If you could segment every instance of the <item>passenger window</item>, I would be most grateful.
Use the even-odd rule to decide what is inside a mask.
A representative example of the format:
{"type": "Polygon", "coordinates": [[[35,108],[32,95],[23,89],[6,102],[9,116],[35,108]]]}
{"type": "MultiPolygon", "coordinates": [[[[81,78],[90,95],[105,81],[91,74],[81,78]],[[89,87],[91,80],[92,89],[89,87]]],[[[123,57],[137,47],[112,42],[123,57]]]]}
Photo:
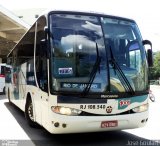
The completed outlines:
{"type": "Polygon", "coordinates": [[[17,58],[16,56],[17,60],[16,62],[17,66],[18,66],[24,63],[25,63],[32,58],[33,58],[34,54],[34,44],[35,28],[35,23],[32,27],[27,33],[18,45],[17,48],[18,46],[17,58]]]}

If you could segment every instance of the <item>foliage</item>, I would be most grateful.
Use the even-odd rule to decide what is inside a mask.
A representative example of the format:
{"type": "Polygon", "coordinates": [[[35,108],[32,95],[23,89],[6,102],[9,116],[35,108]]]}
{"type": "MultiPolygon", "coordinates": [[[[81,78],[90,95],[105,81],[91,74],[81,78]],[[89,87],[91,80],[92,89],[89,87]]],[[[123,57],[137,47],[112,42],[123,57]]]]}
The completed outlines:
{"type": "Polygon", "coordinates": [[[156,52],[154,55],[154,63],[152,68],[150,68],[150,79],[158,79],[160,76],[160,52],[156,52]]]}

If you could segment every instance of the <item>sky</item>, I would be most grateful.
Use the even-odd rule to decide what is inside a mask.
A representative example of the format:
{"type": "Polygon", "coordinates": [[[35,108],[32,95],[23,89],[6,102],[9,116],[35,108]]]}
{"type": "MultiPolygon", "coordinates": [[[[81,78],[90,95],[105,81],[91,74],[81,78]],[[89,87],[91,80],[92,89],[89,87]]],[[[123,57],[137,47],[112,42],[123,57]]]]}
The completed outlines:
{"type": "Polygon", "coordinates": [[[45,0],[41,1],[33,0],[0,0],[0,5],[10,10],[10,11],[14,10],[34,8],[44,8],[60,10],[71,10],[92,11],[119,16],[130,18],[135,20],[137,23],[140,29],[143,39],[147,39],[151,41],[153,45],[153,51],[160,51],[160,28],[159,30],[160,24],[160,9],[159,0],[45,0]]]}

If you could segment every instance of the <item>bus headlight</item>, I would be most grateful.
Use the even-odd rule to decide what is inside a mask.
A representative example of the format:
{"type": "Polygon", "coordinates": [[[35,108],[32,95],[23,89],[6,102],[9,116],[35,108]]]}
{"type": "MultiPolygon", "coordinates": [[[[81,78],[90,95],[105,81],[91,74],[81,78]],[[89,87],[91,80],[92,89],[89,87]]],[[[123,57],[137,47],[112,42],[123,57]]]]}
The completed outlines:
{"type": "Polygon", "coordinates": [[[77,109],[65,107],[57,106],[53,106],[52,105],[51,110],[56,113],[65,115],[74,116],[78,115],[83,111],[81,111],[77,109]]]}
{"type": "Polygon", "coordinates": [[[142,105],[132,109],[134,113],[135,112],[138,113],[143,112],[148,110],[149,104],[148,103],[143,105],[142,105]]]}

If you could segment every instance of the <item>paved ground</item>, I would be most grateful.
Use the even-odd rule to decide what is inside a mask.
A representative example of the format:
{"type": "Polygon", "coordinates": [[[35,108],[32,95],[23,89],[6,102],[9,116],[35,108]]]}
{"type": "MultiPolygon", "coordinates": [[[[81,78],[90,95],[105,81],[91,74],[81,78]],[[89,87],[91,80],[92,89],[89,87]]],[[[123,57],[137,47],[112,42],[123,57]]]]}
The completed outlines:
{"type": "Polygon", "coordinates": [[[152,86],[151,87],[152,93],[154,94],[155,98],[155,102],[150,102],[149,117],[148,122],[146,126],[142,128],[131,130],[126,130],[127,132],[131,132],[131,133],[141,137],[144,138],[152,140],[159,140],[160,142],[160,86],[156,86],[154,85],[152,86]]]}
{"type": "Polygon", "coordinates": [[[139,146],[137,145],[145,146],[149,146],[153,145],[155,146],[160,145],[160,144],[157,143],[158,139],[160,143],[160,85],[159,87],[155,86],[152,86],[151,88],[156,98],[156,100],[154,103],[150,102],[150,113],[148,122],[146,126],[142,128],[129,130],[120,131],[116,131],[96,133],[77,134],[57,135],[52,135],[42,128],[37,129],[31,128],[27,125],[23,112],[22,112],[16,107],[11,104],[9,104],[7,98],[6,100],[5,96],[0,95],[0,116],[1,114],[0,123],[0,141],[0,145],[7,146],[22,146],[20,145],[26,146],[35,145],[42,146],[40,145],[55,146],[82,146],[86,145],[91,146],[122,146],[126,145],[131,146],[139,146]]]}

